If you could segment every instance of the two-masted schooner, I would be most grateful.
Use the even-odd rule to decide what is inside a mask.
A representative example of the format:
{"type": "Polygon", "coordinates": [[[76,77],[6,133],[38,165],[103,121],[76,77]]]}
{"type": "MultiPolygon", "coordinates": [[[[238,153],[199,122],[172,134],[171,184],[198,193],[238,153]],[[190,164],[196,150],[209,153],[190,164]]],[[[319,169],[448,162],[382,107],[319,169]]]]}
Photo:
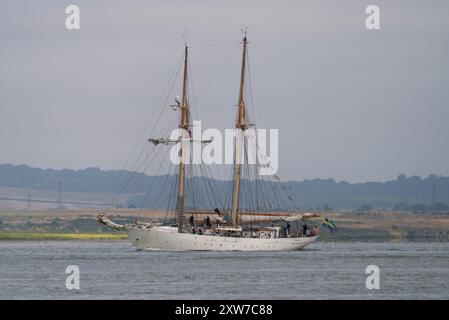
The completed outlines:
{"type": "MultiPolygon", "coordinates": [[[[289,223],[300,223],[304,226],[308,219],[318,217],[318,214],[310,213],[297,214],[263,212],[258,215],[264,219],[254,219],[249,222],[240,218],[256,212],[248,213],[240,210],[240,206],[242,194],[242,162],[239,158],[245,145],[245,131],[249,126],[244,94],[245,82],[245,74],[247,67],[247,38],[246,31],[243,40],[243,49],[236,123],[235,151],[231,189],[231,205],[226,212],[220,212],[218,208],[209,212],[186,210],[186,165],[184,148],[180,148],[180,160],[177,172],[177,187],[175,212],[176,218],[175,223],[166,224],[151,222],[146,223],[135,220],[132,224],[122,225],[113,222],[107,218],[104,211],[97,216],[99,222],[115,229],[127,231],[130,241],[140,250],[183,250],[256,251],[298,250],[315,241],[319,237],[317,233],[303,232],[301,228],[296,232],[291,232],[289,223]],[[207,217],[203,219],[193,219],[194,216],[207,217]]],[[[174,141],[165,138],[149,139],[153,144],[188,143],[193,141],[190,131],[191,123],[188,96],[188,58],[189,48],[186,43],[184,50],[182,97],[176,99],[180,113],[179,127],[182,133],[178,140],[174,141]]]]}

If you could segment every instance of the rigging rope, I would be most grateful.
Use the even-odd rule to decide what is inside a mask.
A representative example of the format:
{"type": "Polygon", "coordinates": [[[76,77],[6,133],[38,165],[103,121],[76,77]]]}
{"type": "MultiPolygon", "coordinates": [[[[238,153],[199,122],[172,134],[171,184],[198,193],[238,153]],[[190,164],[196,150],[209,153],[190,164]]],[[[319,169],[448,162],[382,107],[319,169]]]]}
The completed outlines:
{"type": "MultiPolygon", "coordinates": [[[[141,141],[144,134],[147,129],[150,122],[153,117],[154,112],[158,109],[157,107],[162,100],[165,95],[165,90],[169,89],[167,96],[169,96],[173,88],[175,82],[178,76],[183,59],[182,53],[179,58],[175,69],[172,73],[164,89],[161,94],[156,101],[155,106],[152,111],[145,124],[145,125],[138,138],[121,171],[122,171],[120,175],[116,177],[110,194],[107,198],[110,204],[113,200],[113,199],[118,182],[123,179],[123,175],[126,168],[131,160],[134,153],[137,147],[141,141]]],[[[164,106],[168,100],[166,97],[165,103],[159,106],[164,106]]],[[[160,118],[162,111],[158,114],[158,119],[160,118]]],[[[133,166],[134,168],[135,163],[140,159],[138,158],[133,166]]],[[[155,125],[152,129],[154,130],[155,125]]]]}
{"type": "Polygon", "coordinates": [[[200,44],[192,45],[188,45],[189,48],[208,47],[217,46],[223,46],[223,45],[239,43],[240,45],[241,40],[235,41],[237,40],[232,40],[234,41],[229,41],[213,43],[200,44]]]}

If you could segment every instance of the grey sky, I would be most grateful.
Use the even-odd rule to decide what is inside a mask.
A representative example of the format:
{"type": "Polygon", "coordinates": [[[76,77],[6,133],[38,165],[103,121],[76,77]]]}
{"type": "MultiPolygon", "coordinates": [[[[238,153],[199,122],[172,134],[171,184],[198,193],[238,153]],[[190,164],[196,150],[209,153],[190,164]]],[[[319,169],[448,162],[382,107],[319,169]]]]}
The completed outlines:
{"type": "MultiPolygon", "coordinates": [[[[194,89],[200,89],[234,49],[241,35],[240,28],[250,26],[250,58],[258,126],[262,128],[279,128],[281,141],[279,171],[284,180],[331,177],[350,181],[389,180],[401,173],[409,175],[449,174],[449,1],[136,1],[135,1],[2,1],[0,16],[0,163],[26,164],[46,168],[80,168],[95,166],[105,169],[121,169],[182,53],[184,30],[189,30],[189,41],[192,45],[232,41],[236,44],[191,48],[191,66],[194,89]],[[365,6],[376,3],[381,9],[381,31],[369,31],[364,27],[365,6]],[[65,6],[76,3],[81,8],[81,31],[65,30],[65,6]]],[[[232,128],[238,91],[240,49],[201,93],[196,112],[206,127],[232,128]]]]}

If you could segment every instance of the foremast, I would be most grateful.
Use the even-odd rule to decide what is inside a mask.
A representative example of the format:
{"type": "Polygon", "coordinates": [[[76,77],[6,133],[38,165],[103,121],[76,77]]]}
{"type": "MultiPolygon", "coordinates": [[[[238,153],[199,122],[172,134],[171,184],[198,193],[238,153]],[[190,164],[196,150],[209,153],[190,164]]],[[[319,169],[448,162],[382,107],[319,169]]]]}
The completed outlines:
{"type": "Polygon", "coordinates": [[[177,202],[176,207],[178,231],[181,232],[185,223],[184,208],[185,210],[185,168],[186,158],[187,154],[186,145],[190,139],[189,126],[189,113],[188,94],[187,90],[188,86],[188,48],[187,44],[185,45],[184,62],[183,87],[182,92],[182,99],[180,105],[180,122],[179,126],[181,133],[181,141],[180,143],[181,147],[181,151],[179,167],[178,178],[178,183],[177,202]]]}
{"type": "Polygon", "coordinates": [[[234,179],[233,194],[232,203],[231,220],[233,225],[237,225],[238,223],[239,204],[240,188],[241,171],[242,161],[242,154],[244,143],[244,137],[245,131],[247,127],[246,122],[246,114],[244,98],[245,72],[246,68],[247,45],[247,41],[246,30],[243,41],[243,52],[241,72],[240,83],[239,95],[238,110],[236,124],[236,144],[235,151],[236,153],[234,167],[234,179]]]}

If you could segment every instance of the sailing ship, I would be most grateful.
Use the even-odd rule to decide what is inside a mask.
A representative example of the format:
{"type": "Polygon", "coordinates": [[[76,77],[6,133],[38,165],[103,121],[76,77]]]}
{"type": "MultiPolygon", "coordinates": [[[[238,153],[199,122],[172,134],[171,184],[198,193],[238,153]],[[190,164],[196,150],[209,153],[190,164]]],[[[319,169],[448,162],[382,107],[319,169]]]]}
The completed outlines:
{"type": "MultiPolygon", "coordinates": [[[[136,219],[133,223],[122,225],[109,220],[105,212],[101,212],[97,218],[99,222],[117,230],[126,231],[130,240],[138,250],[203,250],[226,251],[265,251],[298,250],[303,248],[317,239],[319,233],[311,233],[304,229],[308,220],[320,216],[314,213],[252,212],[245,212],[241,210],[242,190],[242,181],[243,161],[239,159],[245,146],[245,132],[249,127],[247,108],[245,102],[245,84],[247,64],[247,48],[248,42],[246,31],[242,43],[243,49],[240,78],[239,94],[235,127],[236,131],[235,142],[235,152],[231,188],[231,204],[227,211],[222,212],[217,208],[209,210],[202,210],[186,208],[186,152],[184,148],[180,148],[180,159],[177,170],[175,219],[174,223],[146,222],[141,222],[136,219]],[[291,231],[290,223],[303,225],[296,231],[291,231]],[[242,218],[252,216],[250,220],[242,218]]],[[[192,143],[193,139],[190,132],[191,124],[190,109],[188,95],[188,69],[189,47],[186,42],[184,50],[182,98],[176,97],[177,109],[180,113],[179,124],[181,135],[176,141],[165,138],[147,139],[155,145],[181,143],[192,143]]]]}

